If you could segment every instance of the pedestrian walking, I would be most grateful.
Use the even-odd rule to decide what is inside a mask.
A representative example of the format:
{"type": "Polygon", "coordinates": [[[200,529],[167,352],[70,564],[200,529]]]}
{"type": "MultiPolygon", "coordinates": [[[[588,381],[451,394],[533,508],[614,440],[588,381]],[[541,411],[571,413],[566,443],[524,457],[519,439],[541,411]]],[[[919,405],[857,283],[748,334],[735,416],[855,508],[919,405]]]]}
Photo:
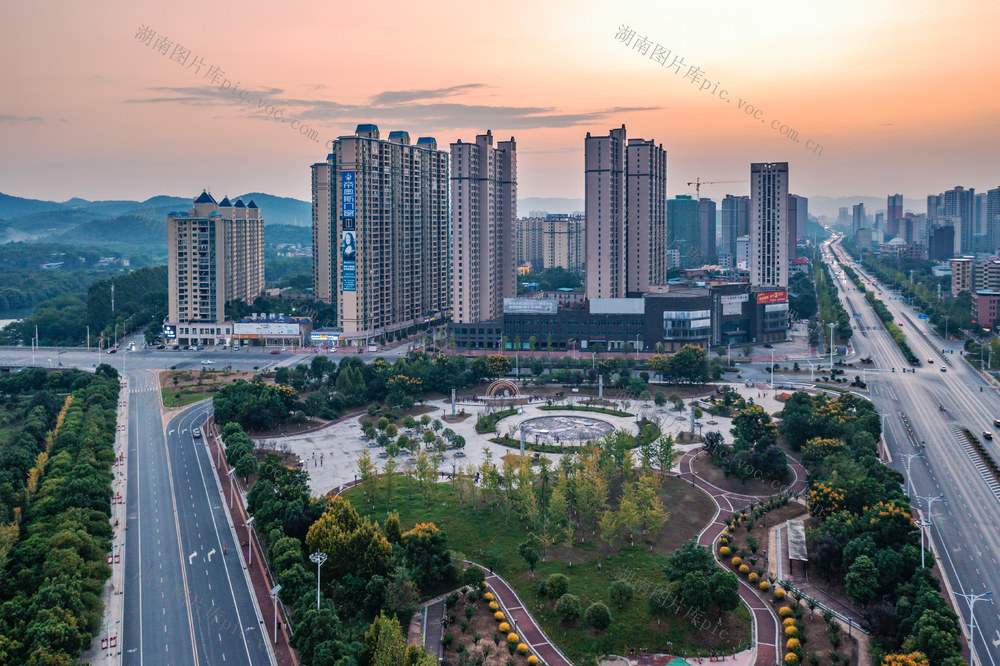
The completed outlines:
{"type": "Polygon", "coordinates": [[[227,546],[224,545],[223,547],[224,555],[225,555],[227,550],[227,546]]]}

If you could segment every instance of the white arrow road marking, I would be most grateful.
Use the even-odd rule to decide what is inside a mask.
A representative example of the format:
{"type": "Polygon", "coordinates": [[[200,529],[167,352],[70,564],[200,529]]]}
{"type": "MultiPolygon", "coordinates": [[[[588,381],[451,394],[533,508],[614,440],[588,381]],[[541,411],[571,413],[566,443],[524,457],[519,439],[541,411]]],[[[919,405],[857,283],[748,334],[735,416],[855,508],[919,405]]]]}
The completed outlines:
{"type": "Polygon", "coordinates": [[[212,548],[207,554],[209,563],[211,560],[212,555],[216,553],[216,549],[212,548]]]}
{"type": "Polygon", "coordinates": [[[189,555],[189,566],[192,562],[193,558],[197,555],[197,551],[193,552],[189,555]]]}
{"type": "Polygon", "coordinates": [[[173,434],[175,431],[175,429],[170,429],[168,432],[168,434],[173,434]]]}

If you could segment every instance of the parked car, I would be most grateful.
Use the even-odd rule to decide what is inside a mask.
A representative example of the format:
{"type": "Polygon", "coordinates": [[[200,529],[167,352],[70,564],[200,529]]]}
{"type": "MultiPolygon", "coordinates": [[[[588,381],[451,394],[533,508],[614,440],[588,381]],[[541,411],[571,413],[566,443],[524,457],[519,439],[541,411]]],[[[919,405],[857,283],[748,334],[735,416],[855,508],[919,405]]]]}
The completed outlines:
{"type": "Polygon", "coordinates": [[[211,360],[207,359],[203,360],[201,362],[202,365],[211,365],[215,363],[211,360]]]}
{"type": "Polygon", "coordinates": [[[276,349],[269,352],[273,355],[280,354],[280,350],[276,349]]]}
{"type": "Polygon", "coordinates": [[[157,346],[156,349],[160,350],[164,350],[165,349],[165,345],[161,344],[157,346]]]}

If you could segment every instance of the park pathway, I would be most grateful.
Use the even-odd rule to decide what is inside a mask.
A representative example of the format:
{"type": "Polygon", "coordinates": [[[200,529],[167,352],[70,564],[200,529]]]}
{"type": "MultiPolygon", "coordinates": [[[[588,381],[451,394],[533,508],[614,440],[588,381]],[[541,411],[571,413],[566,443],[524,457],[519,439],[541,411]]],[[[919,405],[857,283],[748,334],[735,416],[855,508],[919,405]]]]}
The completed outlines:
{"type": "MultiPolygon", "coordinates": [[[[692,463],[699,450],[692,450],[685,453],[680,460],[676,469],[671,472],[680,478],[685,479],[711,496],[719,509],[712,521],[699,535],[698,543],[711,551],[719,564],[728,570],[727,565],[719,560],[714,546],[725,526],[724,518],[739,508],[762,498],[725,491],[692,473],[692,463]]],[[[756,647],[755,666],[772,666],[778,662],[779,621],[769,603],[754,586],[739,578],[739,595],[750,610],[753,618],[753,640],[756,647]]],[[[789,457],[788,463],[795,477],[786,491],[794,493],[802,492],[806,487],[806,471],[799,462],[789,457]]]]}

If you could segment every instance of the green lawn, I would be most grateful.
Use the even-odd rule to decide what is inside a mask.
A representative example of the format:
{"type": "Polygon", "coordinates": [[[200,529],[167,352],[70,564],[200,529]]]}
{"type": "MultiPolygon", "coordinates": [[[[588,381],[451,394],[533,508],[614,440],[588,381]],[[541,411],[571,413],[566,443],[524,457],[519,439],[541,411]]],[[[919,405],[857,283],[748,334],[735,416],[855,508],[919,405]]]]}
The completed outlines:
{"type": "Polygon", "coordinates": [[[162,394],[163,408],[183,407],[199,401],[212,397],[221,385],[210,387],[194,387],[196,386],[173,388],[165,388],[161,389],[162,394]]]}
{"type": "MultiPolygon", "coordinates": [[[[514,514],[508,522],[501,511],[478,504],[473,508],[467,500],[463,509],[448,484],[436,484],[425,497],[413,480],[397,477],[391,508],[398,511],[405,531],[417,522],[432,521],[448,535],[450,548],[461,557],[487,565],[510,582],[547,634],[575,664],[592,664],[596,656],[613,653],[622,654],[631,646],[648,648],[650,653],[666,651],[667,642],[672,642],[675,655],[687,647],[689,654],[696,650],[744,648],[749,644],[750,617],[744,606],[723,618],[724,639],[714,631],[716,617],[710,617],[713,630],[697,630],[685,616],[686,610],[664,616],[660,626],[648,612],[647,599],[653,587],[666,583],[662,570],[666,555],[699,532],[714,515],[714,507],[708,497],[682,480],[670,477],[661,498],[671,517],[650,544],[637,541],[634,547],[626,545],[615,554],[588,532],[582,545],[579,531],[571,548],[563,544],[548,549],[546,561],[539,563],[533,580],[525,561],[517,554],[517,545],[526,538],[527,529],[514,514]],[[613,622],[607,631],[597,634],[579,622],[565,625],[554,615],[554,602],[537,594],[539,585],[549,574],[558,572],[570,577],[570,592],[580,597],[585,609],[591,602],[602,601],[612,610],[613,622]],[[646,581],[650,588],[643,594],[638,583],[634,600],[620,610],[609,600],[608,587],[623,568],[634,572],[633,581],[646,581]]],[[[383,521],[388,511],[382,487],[374,507],[366,502],[359,486],[343,494],[361,514],[383,521]]]]}

